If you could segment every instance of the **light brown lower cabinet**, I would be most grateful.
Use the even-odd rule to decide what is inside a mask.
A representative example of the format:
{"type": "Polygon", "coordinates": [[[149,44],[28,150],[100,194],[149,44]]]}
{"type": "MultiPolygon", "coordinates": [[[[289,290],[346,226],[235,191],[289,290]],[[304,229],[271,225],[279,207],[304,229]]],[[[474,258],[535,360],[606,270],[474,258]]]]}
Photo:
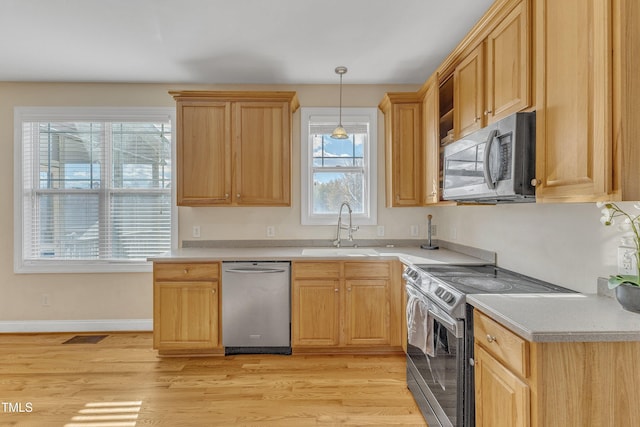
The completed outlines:
{"type": "Polygon", "coordinates": [[[477,427],[616,427],[640,425],[640,406],[637,402],[640,395],[640,342],[529,342],[477,310],[474,315],[476,419],[477,427]]]}
{"type": "Polygon", "coordinates": [[[220,333],[220,263],[154,263],[154,334],[154,347],[161,355],[194,354],[206,353],[215,354],[225,354],[221,344],[220,333]]]}
{"type": "Polygon", "coordinates": [[[402,352],[401,331],[402,318],[401,309],[400,263],[396,261],[300,261],[292,263],[292,349],[294,353],[315,352],[356,352],[402,352]]]}

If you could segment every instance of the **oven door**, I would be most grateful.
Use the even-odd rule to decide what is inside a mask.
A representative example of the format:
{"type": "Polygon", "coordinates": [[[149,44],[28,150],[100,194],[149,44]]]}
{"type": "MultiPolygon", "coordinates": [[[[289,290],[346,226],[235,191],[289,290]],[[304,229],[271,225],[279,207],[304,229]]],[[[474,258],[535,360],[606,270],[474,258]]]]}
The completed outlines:
{"type": "Polygon", "coordinates": [[[464,322],[454,319],[432,302],[418,290],[407,284],[407,307],[408,334],[407,355],[407,377],[408,385],[425,418],[430,426],[464,426],[464,379],[465,375],[464,338],[464,322]],[[423,344],[421,336],[425,336],[429,342],[423,344]]]}

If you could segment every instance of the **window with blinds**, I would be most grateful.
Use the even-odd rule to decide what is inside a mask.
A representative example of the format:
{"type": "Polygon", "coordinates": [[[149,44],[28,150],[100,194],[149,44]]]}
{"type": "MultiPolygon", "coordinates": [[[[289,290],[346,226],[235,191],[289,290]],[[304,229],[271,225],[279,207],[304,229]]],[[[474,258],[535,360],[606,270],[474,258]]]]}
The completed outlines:
{"type": "Polygon", "coordinates": [[[376,187],[375,183],[376,157],[376,124],[377,110],[370,108],[343,108],[342,123],[348,134],[348,139],[331,139],[331,134],[338,122],[338,108],[302,108],[302,115],[302,189],[302,224],[334,224],[341,204],[345,201],[349,203],[353,211],[353,218],[357,224],[376,224],[376,187]]]}
{"type": "Polygon", "coordinates": [[[122,265],[147,265],[146,259],[170,250],[172,241],[172,111],[165,109],[109,109],[21,108],[16,111],[16,148],[21,155],[16,182],[16,218],[19,229],[17,271],[87,271],[82,267],[102,265],[101,271],[122,271],[122,265]]]}

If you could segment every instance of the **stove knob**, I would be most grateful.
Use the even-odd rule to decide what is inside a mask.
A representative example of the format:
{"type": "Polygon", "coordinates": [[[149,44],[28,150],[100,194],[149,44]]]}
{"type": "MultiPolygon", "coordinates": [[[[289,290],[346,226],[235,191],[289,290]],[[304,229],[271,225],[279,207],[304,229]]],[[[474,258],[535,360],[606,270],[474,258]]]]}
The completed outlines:
{"type": "Polygon", "coordinates": [[[445,292],[443,296],[444,301],[448,303],[448,304],[452,303],[455,299],[454,295],[449,292],[445,292]]]}

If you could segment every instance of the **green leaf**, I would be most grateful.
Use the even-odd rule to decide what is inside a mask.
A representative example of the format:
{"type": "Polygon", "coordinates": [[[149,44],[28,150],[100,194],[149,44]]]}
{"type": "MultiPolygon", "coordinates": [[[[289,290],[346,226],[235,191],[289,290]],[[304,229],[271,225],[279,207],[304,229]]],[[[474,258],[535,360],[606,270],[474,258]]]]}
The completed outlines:
{"type": "Polygon", "coordinates": [[[632,275],[611,275],[608,280],[608,288],[613,289],[620,285],[624,283],[631,285],[640,287],[640,282],[638,276],[632,275]]]}

